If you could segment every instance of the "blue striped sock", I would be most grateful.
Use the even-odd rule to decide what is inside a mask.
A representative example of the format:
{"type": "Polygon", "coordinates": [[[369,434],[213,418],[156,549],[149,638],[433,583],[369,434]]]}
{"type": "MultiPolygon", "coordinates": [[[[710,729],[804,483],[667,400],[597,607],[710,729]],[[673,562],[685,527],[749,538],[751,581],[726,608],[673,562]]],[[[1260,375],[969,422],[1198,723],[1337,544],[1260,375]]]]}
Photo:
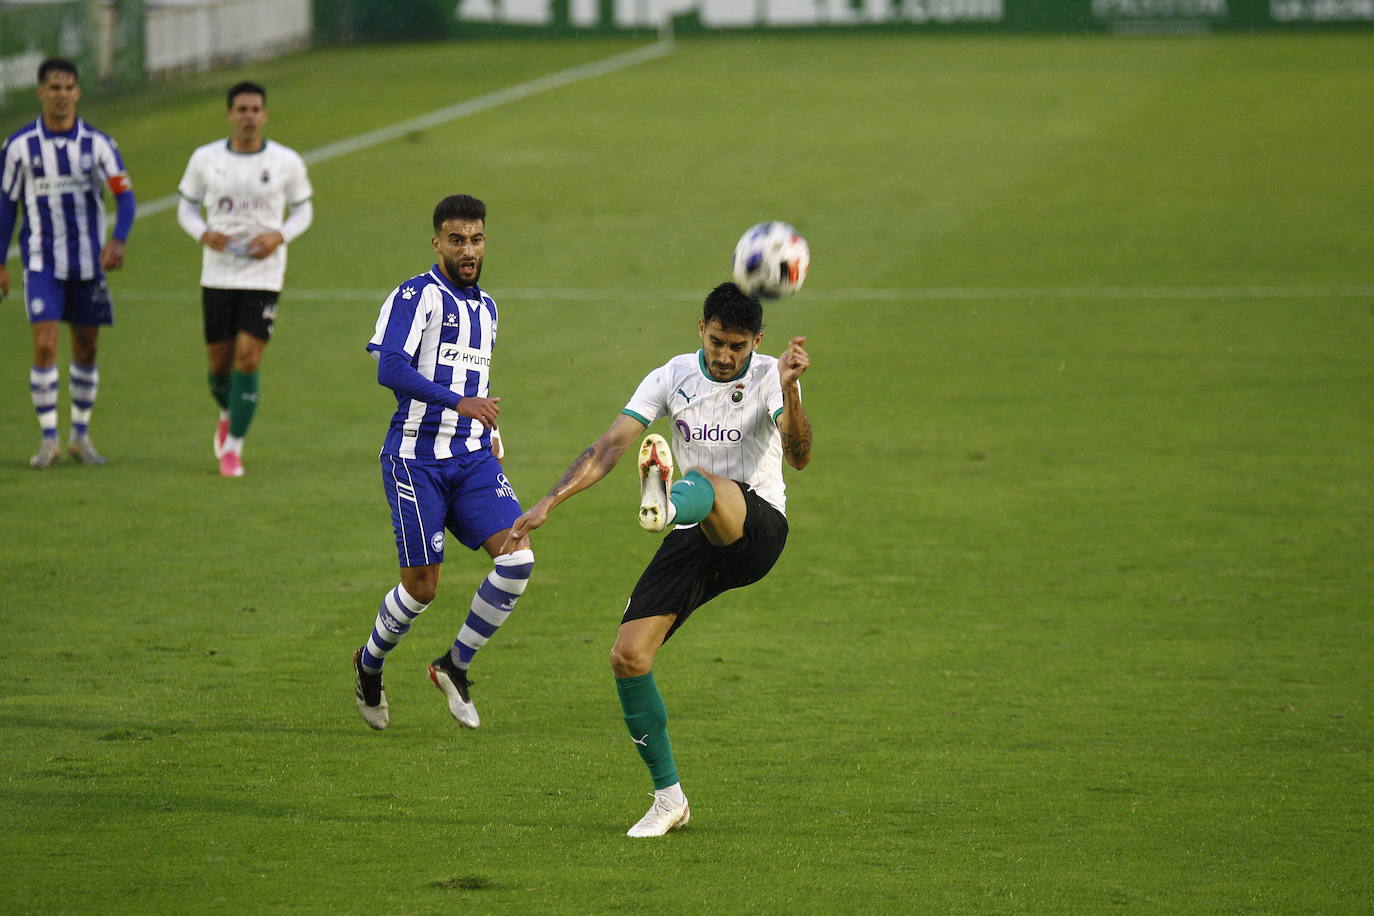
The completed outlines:
{"type": "Polygon", "coordinates": [[[57,435],[57,406],[59,379],[59,371],[55,365],[45,369],[32,366],[30,376],[30,386],[31,398],[43,437],[56,439],[57,435]]]}
{"type": "Polygon", "coordinates": [[[526,549],[495,557],[493,570],[478,588],[470,606],[470,611],[450,652],[450,658],[460,670],[467,670],[474,655],[491,637],[504,622],[525,590],[532,570],[534,557],[532,550],[526,549]]]}
{"type": "Polygon", "coordinates": [[[87,366],[72,362],[69,367],[69,390],[72,402],[71,406],[72,438],[77,439],[83,438],[87,435],[90,416],[98,390],[99,378],[98,367],[94,364],[87,366]]]}
{"type": "Polygon", "coordinates": [[[387,654],[394,649],[401,639],[409,631],[414,620],[428,607],[412,597],[399,583],[383,599],[369,639],[363,649],[360,665],[365,672],[374,673],[381,671],[387,654]]]}

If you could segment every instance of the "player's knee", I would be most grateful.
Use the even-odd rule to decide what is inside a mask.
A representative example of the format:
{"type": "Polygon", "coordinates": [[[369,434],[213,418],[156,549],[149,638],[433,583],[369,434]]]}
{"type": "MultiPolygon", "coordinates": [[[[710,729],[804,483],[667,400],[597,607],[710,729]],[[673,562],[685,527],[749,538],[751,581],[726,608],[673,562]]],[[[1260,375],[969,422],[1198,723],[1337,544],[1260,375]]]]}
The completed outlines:
{"type": "Polygon", "coordinates": [[[437,576],[425,576],[403,576],[401,584],[406,593],[416,602],[422,605],[429,605],[434,599],[437,592],[437,576]]]}
{"type": "Polygon", "coordinates": [[[635,647],[617,643],[612,649],[610,659],[611,666],[617,678],[636,677],[646,674],[652,669],[653,653],[641,650],[635,647]]]}

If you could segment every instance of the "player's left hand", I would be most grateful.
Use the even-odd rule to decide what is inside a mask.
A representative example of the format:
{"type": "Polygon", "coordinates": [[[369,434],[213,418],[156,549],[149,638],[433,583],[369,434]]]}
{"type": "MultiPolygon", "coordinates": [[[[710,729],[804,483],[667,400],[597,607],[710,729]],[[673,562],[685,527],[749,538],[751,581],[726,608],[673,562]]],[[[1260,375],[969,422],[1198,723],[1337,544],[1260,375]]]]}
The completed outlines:
{"type": "Polygon", "coordinates": [[[248,256],[255,259],[263,259],[269,256],[284,243],[284,238],[280,232],[273,230],[253,237],[249,242],[247,248],[248,256]]]}
{"type": "Polygon", "coordinates": [[[100,255],[100,265],[103,270],[112,270],[122,268],[124,261],[125,245],[123,241],[111,237],[102,248],[100,255]]]}
{"type": "Polygon", "coordinates": [[[809,366],[810,361],[809,356],[803,347],[806,341],[806,336],[797,336],[790,339],[788,346],[778,359],[778,369],[781,386],[786,387],[799,379],[809,366]]]}

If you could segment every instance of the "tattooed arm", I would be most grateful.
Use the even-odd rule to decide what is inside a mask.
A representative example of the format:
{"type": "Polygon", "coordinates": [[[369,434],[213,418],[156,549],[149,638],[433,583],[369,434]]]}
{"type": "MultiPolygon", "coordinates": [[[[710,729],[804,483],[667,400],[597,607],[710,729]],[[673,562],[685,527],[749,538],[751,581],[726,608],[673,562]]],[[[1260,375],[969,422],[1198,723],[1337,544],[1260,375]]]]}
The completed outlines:
{"type": "Polygon", "coordinates": [[[799,379],[809,366],[809,357],[804,348],[806,337],[793,337],[778,361],[778,371],[783,394],[783,409],[777,420],[783,453],[788,464],[796,470],[803,469],[810,460],[812,445],[812,430],[809,420],[801,403],[799,379]]]}
{"type": "Polygon", "coordinates": [[[642,422],[622,413],[601,436],[578,456],[547,495],[517,519],[513,526],[507,543],[511,544],[523,537],[530,531],[543,525],[551,509],[574,494],[591,486],[609,473],[626,449],[646,427],[642,422]]]}

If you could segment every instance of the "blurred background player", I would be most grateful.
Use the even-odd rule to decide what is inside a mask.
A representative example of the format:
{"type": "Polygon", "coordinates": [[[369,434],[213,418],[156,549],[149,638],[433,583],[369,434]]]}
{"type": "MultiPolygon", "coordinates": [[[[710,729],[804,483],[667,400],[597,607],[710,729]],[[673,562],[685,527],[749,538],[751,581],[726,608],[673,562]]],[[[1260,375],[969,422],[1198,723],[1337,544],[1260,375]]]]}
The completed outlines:
{"type": "Polygon", "coordinates": [[[293,150],[262,136],[268,119],[265,88],[247,81],[234,85],[226,94],[230,138],[211,142],[194,150],[179,186],[178,220],[185,231],[202,246],[202,304],[209,368],[208,383],[220,413],[214,436],[214,450],[223,477],[243,476],[242,446],[259,401],[259,372],[263,353],[272,333],[287,263],[287,244],[308,230],[313,218],[312,189],[303,159],[293,150]]]}
{"type": "Polygon", "coordinates": [[[673,484],[673,456],[667,442],[656,433],[643,438],[638,461],[641,486],[640,525],[654,532],[675,524],[641,576],[629,599],[610,658],[629,734],[653,779],[655,802],[627,834],[633,837],[659,836],[690,821],[690,810],[678,777],[667,730],[667,711],[651,672],[657,651],[695,609],[723,592],[761,580],[782,553],[788,531],[781,461],[799,470],[809,462],[813,435],[802,405],[799,380],[810,364],[803,337],[794,337],[778,359],[755,352],[763,338],[762,306],[732,283],[721,284],[707,296],[698,328],[702,349],[677,356],[648,375],[608,429],[578,457],[551,491],[515,522],[510,536],[521,539],[544,523],[553,506],[604,478],[634,439],[661,416],[670,419],[677,456],[691,469],[673,484]]]}
{"type": "Polygon", "coordinates": [[[81,93],[76,65],[66,59],[43,60],[37,72],[41,117],[8,137],[0,153],[0,300],[9,293],[9,274],[4,262],[20,205],[25,213],[19,236],[27,310],[35,349],[29,387],[42,434],[41,444],[29,465],[43,470],[60,459],[57,425],[58,369],[56,365],[59,321],[69,323],[72,342],[69,387],[72,401],[69,452],[78,462],[105,464],[91,442],[88,427],[98,388],[97,350],[99,327],[113,323],[113,308],[103,272],[121,267],[136,208],[133,191],[116,142],[75,115],[81,93]],[[103,183],[116,202],[116,223],[110,238],[105,241],[103,183]]]}
{"type": "Polygon", "coordinates": [[[382,682],[383,661],[435,597],[444,555],[446,526],[468,550],[486,549],[495,566],[474,593],[467,617],[452,646],[429,666],[429,677],[446,698],[450,714],[464,727],[477,728],[481,722],[470,695],[469,665],[475,654],[506,620],[526,588],[535,560],[527,537],[511,538],[510,526],[522,511],[494,450],[493,434],[499,411],[498,398],[489,398],[491,360],[497,332],[497,308],[492,298],[478,286],[485,253],[485,203],[465,194],[442,199],[433,212],[434,245],[439,261],[431,269],[400,284],[384,302],[368,349],[378,360],[378,382],[394,391],[398,403],[380,456],[384,489],[390,503],[402,581],[384,597],[367,642],[353,654],[357,710],[370,727],[383,730],[389,723],[389,709],[382,682]]]}

